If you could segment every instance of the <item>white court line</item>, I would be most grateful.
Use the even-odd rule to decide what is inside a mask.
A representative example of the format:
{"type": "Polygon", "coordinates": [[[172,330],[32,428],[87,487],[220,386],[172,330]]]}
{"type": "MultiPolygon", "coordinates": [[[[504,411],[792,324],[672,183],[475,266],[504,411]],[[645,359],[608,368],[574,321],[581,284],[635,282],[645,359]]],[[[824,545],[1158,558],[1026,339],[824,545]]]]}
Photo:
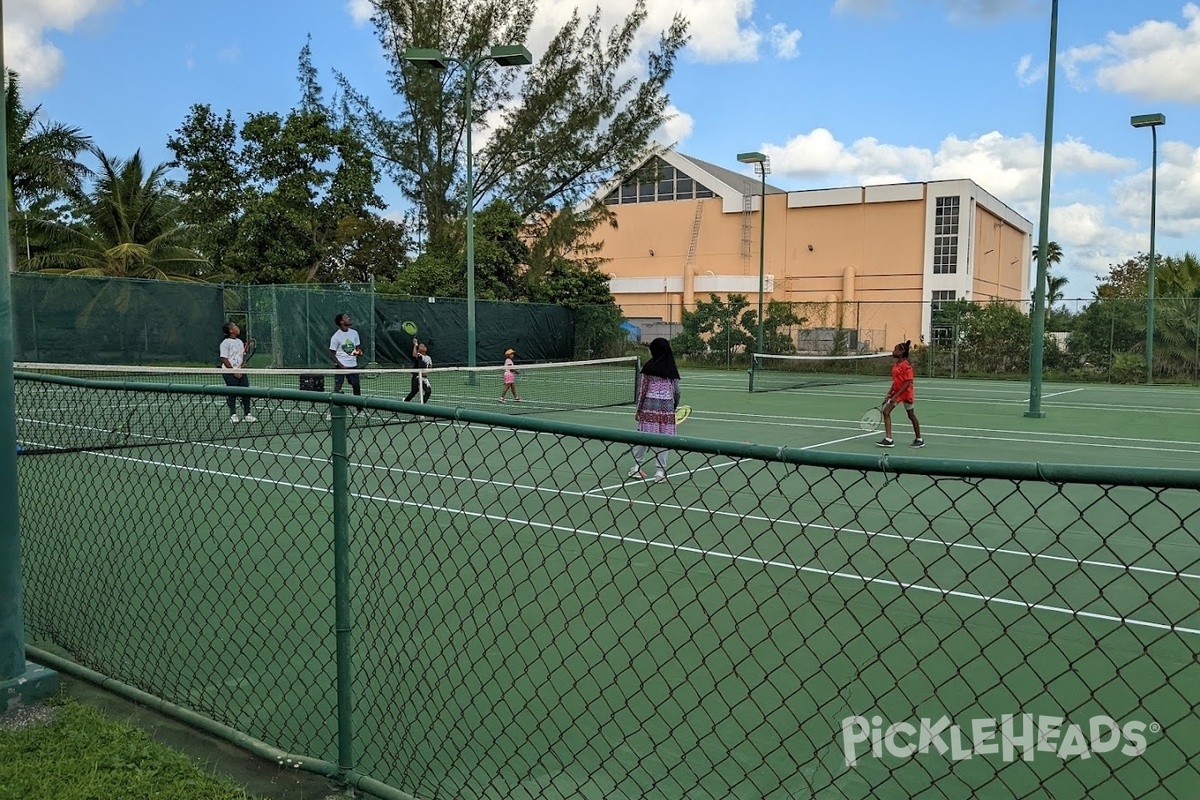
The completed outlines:
{"type": "Polygon", "coordinates": [[[1082,391],[1089,387],[1080,387],[1073,389],[1047,394],[1043,394],[1042,397],[1044,399],[1063,395],[1070,394],[1082,391]]]}
{"type": "MultiPolygon", "coordinates": [[[[1023,608],[1027,610],[1063,614],[1079,619],[1089,619],[1167,631],[1179,634],[1200,636],[1200,629],[1121,616],[1076,610],[1069,608],[933,586],[794,564],[787,562],[639,538],[616,533],[606,533],[552,523],[542,522],[446,506],[355,492],[350,495],[358,499],[412,507],[498,522],[615,541],[728,560],[735,563],[744,563],[859,582],[865,585],[880,585],[907,591],[927,592],[942,596],[1023,608]]],[[[240,480],[331,494],[329,488],[200,468],[103,453],[93,453],[98,456],[190,472],[208,474],[240,480]]]]}
{"type": "MultiPolygon", "coordinates": [[[[1188,449],[1163,448],[1163,445],[1185,445],[1190,448],[1196,445],[1195,440],[1166,440],[1060,432],[1028,433],[1016,430],[933,425],[923,423],[923,431],[936,433],[940,437],[975,439],[991,441],[1011,441],[1022,443],[1045,445],[1091,446],[1118,449],[1149,450],[1188,454],[1199,451],[1188,449]],[[955,431],[985,434],[1004,434],[1006,437],[966,435],[955,431]],[[1115,443],[1143,443],[1149,446],[1114,444],[1115,443]],[[1101,442],[1073,441],[1077,439],[1095,439],[1101,442]],[[1027,438],[1035,435],[1040,438],[1027,438]],[[1045,437],[1064,437],[1059,439],[1045,437]]],[[[857,423],[851,420],[825,418],[787,417],[739,412],[695,411],[692,419],[711,422],[731,422],[768,425],[774,427],[809,428],[828,429],[832,427],[853,428],[857,423]]],[[[627,413],[603,409],[587,409],[586,413],[604,415],[623,415],[627,413]]],[[[812,447],[823,446],[833,442],[826,442],[812,447]]]]}
{"type": "MultiPolygon", "coordinates": [[[[667,474],[668,479],[678,477],[689,477],[703,471],[731,466],[741,463],[744,459],[738,459],[733,461],[715,465],[709,465],[700,468],[667,474]]],[[[868,432],[825,442],[804,446],[798,449],[808,450],[874,435],[874,432],[868,432]]],[[[630,478],[620,484],[597,487],[591,490],[587,494],[602,492],[606,493],[614,490],[641,479],[630,478]]]]}
{"type": "MultiPolygon", "coordinates": [[[[524,484],[407,468],[383,467],[371,463],[351,461],[350,466],[374,472],[380,471],[507,488],[514,488],[565,497],[575,497],[608,501],[615,500],[631,505],[641,505],[698,513],[706,517],[727,517],[776,525],[800,527],[801,531],[809,528],[837,533],[859,534],[866,537],[945,547],[948,551],[959,549],[1017,557],[1035,561],[1039,559],[1076,565],[1189,580],[1200,580],[1200,574],[1047,554],[1018,549],[948,541],[933,538],[800,521],[793,519],[778,518],[647,500],[638,500],[626,495],[600,495],[599,489],[576,491],[533,484],[524,484]]],[[[330,458],[205,443],[204,448],[230,450],[321,464],[328,464],[330,458]]],[[[737,465],[738,460],[704,467],[681,475],[694,474],[703,471],[737,465]]],[[[117,456],[100,452],[90,454],[142,463],[159,463],[125,456],[117,456]]],[[[617,489],[626,486],[625,482],[610,488],[617,489]]]]}

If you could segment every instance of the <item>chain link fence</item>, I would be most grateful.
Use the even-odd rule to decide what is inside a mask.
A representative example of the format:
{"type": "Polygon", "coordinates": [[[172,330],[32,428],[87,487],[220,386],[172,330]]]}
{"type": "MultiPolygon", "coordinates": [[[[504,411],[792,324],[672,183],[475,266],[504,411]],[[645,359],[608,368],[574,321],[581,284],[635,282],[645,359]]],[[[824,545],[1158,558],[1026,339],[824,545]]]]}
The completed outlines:
{"type": "Polygon", "coordinates": [[[136,416],[140,446],[19,456],[25,613],[31,642],[53,643],[79,664],[227,725],[256,741],[327,764],[349,782],[385,797],[531,798],[1195,798],[1200,767],[1200,472],[882,458],[650,435],[543,420],[288,390],[106,385],[17,374],[18,435],[27,447],[48,412],[83,428],[130,394],[157,413],[136,416]],[[259,436],[229,425],[223,404],[228,394],[250,394],[260,420],[309,404],[312,419],[333,418],[314,434],[259,436]],[[637,445],[670,449],[665,482],[630,480],[637,445]],[[185,414],[213,416],[188,442],[161,436],[155,421],[185,414]]]}
{"type": "MultiPolygon", "coordinates": [[[[15,317],[15,353],[17,362],[134,365],[215,366],[224,322],[234,322],[259,343],[258,364],[279,368],[326,366],[331,362],[328,348],[336,314],[349,313],[363,343],[364,364],[407,365],[411,360],[411,334],[405,332],[405,322],[416,324],[421,339],[429,344],[437,365],[467,364],[467,303],[462,299],[378,295],[371,284],[246,285],[15,273],[11,275],[15,317]]],[[[476,364],[503,363],[505,349],[515,348],[523,361],[545,362],[625,356],[629,339],[620,310],[614,305],[568,308],[557,305],[479,300],[476,304],[477,322],[476,364]]]]}
{"type": "MultiPolygon", "coordinates": [[[[926,303],[850,301],[773,302],[765,315],[764,349],[773,354],[844,355],[889,351],[898,342],[912,340],[914,368],[924,377],[1028,378],[1031,336],[1029,301],[939,299],[926,303]],[[785,308],[798,322],[780,322],[785,308]]],[[[1043,370],[1047,378],[1059,381],[1138,383],[1146,381],[1147,302],[1145,298],[1058,299],[1046,313],[1043,370]]],[[[684,312],[676,305],[637,304],[624,307],[625,314],[638,326],[643,343],[659,335],[678,341],[688,364],[746,368],[757,337],[757,297],[749,294],[744,305],[729,302],[729,298],[698,298],[697,310],[684,312]]],[[[1200,382],[1200,298],[1156,298],[1155,304],[1153,377],[1156,382],[1200,382]]]]}

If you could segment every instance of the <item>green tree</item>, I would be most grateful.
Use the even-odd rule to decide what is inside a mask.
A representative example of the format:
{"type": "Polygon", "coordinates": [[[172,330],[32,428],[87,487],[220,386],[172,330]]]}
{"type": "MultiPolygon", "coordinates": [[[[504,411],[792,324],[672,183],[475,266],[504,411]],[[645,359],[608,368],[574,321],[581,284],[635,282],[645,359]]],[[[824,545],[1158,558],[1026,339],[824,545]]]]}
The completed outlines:
{"type": "MultiPolygon", "coordinates": [[[[793,327],[804,325],[806,319],[797,315],[793,304],[772,298],[768,300],[764,310],[763,347],[765,353],[774,354],[790,354],[796,352],[796,342],[791,332],[793,327]]],[[[744,330],[754,335],[753,348],[757,348],[757,328],[758,316],[756,307],[752,307],[743,312],[740,324],[744,330]]]]}
{"type": "Polygon", "coordinates": [[[40,120],[41,106],[27,107],[22,100],[18,73],[8,70],[5,91],[9,217],[10,230],[13,249],[19,257],[9,260],[12,268],[22,268],[33,255],[32,239],[25,223],[29,218],[56,219],[60,216],[55,207],[57,203],[82,191],[84,181],[91,173],[78,157],[90,148],[91,139],[75,127],[40,120]]]}
{"type": "Polygon", "coordinates": [[[229,110],[219,118],[208,105],[198,104],[192,106],[182,125],[167,142],[175,157],[172,165],[185,171],[186,177],[178,186],[184,201],[182,213],[183,220],[196,226],[198,231],[197,247],[208,256],[216,272],[225,272],[229,253],[238,241],[240,222],[248,196],[249,177],[241,162],[236,125],[229,110]]]}
{"type": "Polygon", "coordinates": [[[71,221],[30,220],[31,235],[45,248],[30,260],[30,268],[50,273],[188,280],[208,278],[209,262],[193,248],[197,230],[181,220],[181,204],[165,177],[170,165],[162,164],[146,172],[139,151],[127,160],[112,158],[97,150],[100,165],[90,191],[74,196],[71,221]]]}
{"type": "Polygon", "coordinates": [[[385,282],[394,280],[408,263],[413,244],[409,233],[408,221],[397,221],[371,214],[365,217],[348,216],[341,219],[318,278],[326,282],[348,282],[367,283],[374,279],[385,282]]]}
{"type": "Polygon", "coordinates": [[[755,338],[743,325],[749,315],[753,320],[754,312],[746,312],[751,304],[745,294],[730,294],[725,301],[715,294],[710,294],[710,301],[697,300],[695,310],[684,310],[682,314],[682,331],[672,339],[672,349],[677,355],[699,359],[709,359],[724,363],[730,359],[733,353],[743,353],[753,349],[755,338]]]}
{"type": "Polygon", "coordinates": [[[1186,253],[1180,257],[1166,257],[1156,265],[1156,288],[1158,292],[1155,303],[1155,376],[1194,379],[1200,376],[1198,357],[1200,353],[1200,261],[1194,253],[1186,253]]]}
{"type": "Polygon", "coordinates": [[[1142,297],[1147,296],[1149,259],[1147,254],[1139,253],[1136,257],[1116,265],[1110,265],[1109,275],[1097,285],[1093,295],[1098,299],[1142,297]]]}
{"type": "MultiPolygon", "coordinates": [[[[221,265],[237,273],[241,279],[259,283],[307,281],[331,278],[345,267],[347,219],[365,220],[382,203],[375,190],[378,174],[371,154],[357,132],[323,102],[309,47],[306,43],[299,58],[300,105],[286,114],[263,112],[251,114],[235,136],[230,113],[218,119],[207,106],[196,105],[168,143],[187,175],[181,186],[189,218],[215,221],[206,243],[221,265]]],[[[377,235],[391,229],[375,225],[377,235]]]]}
{"type": "Polygon", "coordinates": [[[534,65],[523,71],[506,69],[486,60],[478,70],[472,97],[473,120],[464,120],[466,81],[462,68],[436,72],[409,64],[403,56],[406,47],[440,48],[450,57],[477,59],[495,44],[525,44],[538,3],[513,3],[508,0],[447,0],[437,3],[416,3],[405,0],[373,0],[375,29],[389,64],[389,80],[401,111],[391,117],[339,75],[348,107],[374,151],[383,159],[388,173],[418,209],[429,230],[429,243],[458,235],[458,221],[465,210],[464,153],[466,124],[479,127],[483,120],[499,119],[493,132],[477,153],[474,200],[481,205],[491,198],[506,199],[521,217],[571,207],[644,151],[650,136],[666,119],[668,99],[665,92],[678,52],[687,41],[687,23],[678,15],[646,58],[648,74],[642,81],[628,76],[635,38],[648,17],[644,0],[639,0],[629,17],[609,31],[603,28],[599,8],[585,21],[576,10],[551,39],[534,65]]]}
{"type": "MultiPolygon", "coordinates": [[[[1055,241],[1048,242],[1046,259],[1048,268],[1061,263],[1063,256],[1063,251],[1060,245],[1055,241]]],[[[1035,263],[1038,261],[1040,249],[1036,244],[1032,249],[1032,257],[1035,263]]]]}

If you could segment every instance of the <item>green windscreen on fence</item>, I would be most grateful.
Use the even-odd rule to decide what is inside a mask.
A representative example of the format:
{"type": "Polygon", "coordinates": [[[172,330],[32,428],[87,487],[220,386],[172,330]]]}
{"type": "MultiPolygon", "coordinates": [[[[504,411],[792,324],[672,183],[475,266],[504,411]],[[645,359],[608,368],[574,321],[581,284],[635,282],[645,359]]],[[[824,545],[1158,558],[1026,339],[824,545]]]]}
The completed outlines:
{"type": "Polygon", "coordinates": [[[224,316],[222,287],[214,284],[14,273],[11,277],[14,317],[15,357],[17,361],[76,362],[111,364],[151,364],[216,363],[224,316]]]}
{"type": "Polygon", "coordinates": [[[1192,800],[1200,778],[1200,472],[890,458],[649,435],[564,422],[279,389],[253,391],[256,413],[268,417],[301,404],[329,426],[286,436],[267,429],[238,443],[172,441],[162,434],[178,401],[222,403],[224,387],[119,387],[18,373],[18,435],[68,402],[94,410],[137,403],[169,412],[135,416],[131,433],[147,446],[19,456],[24,603],[30,643],[49,642],[79,663],[283,750],[353,770],[356,786],[385,786],[414,798],[668,798],[680,800],[828,798],[1056,798],[1192,800]],[[633,445],[671,448],[665,482],[630,480],[633,445]],[[362,428],[342,421],[360,405],[372,412],[425,416],[419,424],[362,428]]]}
{"type": "MultiPolygon", "coordinates": [[[[16,361],[40,363],[217,366],[223,323],[238,323],[244,338],[258,341],[260,364],[278,368],[333,367],[328,345],[339,313],[349,314],[363,345],[362,365],[407,366],[411,361],[412,337],[404,323],[413,323],[437,366],[467,364],[467,301],[460,299],[377,296],[369,284],[246,285],[17,273],[12,276],[15,314],[16,361]]],[[[600,359],[624,355],[623,317],[616,306],[586,306],[577,310],[550,304],[480,301],[476,303],[477,365],[502,364],[505,349],[516,349],[518,362],[548,362],[600,359]]]]}
{"type": "MultiPolygon", "coordinates": [[[[561,361],[573,358],[573,329],[571,312],[560,306],[541,304],[476,301],[476,364],[503,364],[505,350],[513,348],[522,361],[561,361]]],[[[417,336],[426,343],[435,364],[467,364],[467,302],[461,299],[396,297],[381,295],[376,301],[379,359],[381,363],[410,364],[413,335],[403,330],[404,323],[411,322],[417,326],[417,336]]]]}

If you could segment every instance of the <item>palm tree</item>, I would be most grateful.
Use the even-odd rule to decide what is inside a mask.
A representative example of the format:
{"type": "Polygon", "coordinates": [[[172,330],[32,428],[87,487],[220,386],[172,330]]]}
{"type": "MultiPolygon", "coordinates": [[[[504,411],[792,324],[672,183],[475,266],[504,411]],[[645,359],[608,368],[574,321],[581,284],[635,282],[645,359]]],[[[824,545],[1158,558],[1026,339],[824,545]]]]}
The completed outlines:
{"type": "Polygon", "coordinates": [[[203,280],[208,261],[192,247],[196,234],[196,227],[180,222],[181,202],[170,189],[166,176],[169,165],[163,163],[146,173],[139,151],[127,160],[111,158],[98,150],[92,150],[101,162],[90,193],[73,192],[73,220],[69,223],[56,220],[30,220],[31,231],[46,250],[31,257],[30,267],[43,272],[58,274],[186,280],[203,280]]]}
{"type": "Polygon", "coordinates": [[[1156,348],[1155,374],[1182,376],[1195,380],[1200,372],[1200,280],[1200,258],[1189,252],[1180,257],[1164,257],[1156,274],[1156,283],[1162,294],[1155,300],[1156,318],[1154,335],[1156,348]]]}
{"type": "MultiPolygon", "coordinates": [[[[1048,267],[1061,263],[1063,256],[1063,252],[1061,247],[1056,241],[1049,241],[1047,249],[1047,255],[1046,259],[1048,267]]],[[[1039,246],[1034,246],[1032,250],[1032,258],[1036,261],[1039,255],[1039,246]]]]}
{"type": "MultiPolygon", "coordinates": [[[[1064,288],[1068,282],[1067,278],[1063,276],[1052,275],[1048,272],[1050,267],[1061,263],[1063,256],[1063,251],[1060,245],[1054,241],[1048,242],[1046,259],[1047,269],[1046,302],[1044,312],[1047,318],[1054,303],[1065,299],[1064,288]]],[[[1032,257],[1036,263],[1039,255],[1039,246],[1034,246],[1032,250],[1032,257]]]]}
{"type": "MultiPolygon", "coordinates": [[[[76,158],[90,146],[90,137],[83,135],[79,129],[56,123],[37,122],[41,107],[28,108],[22,103],[18,74],[9,69],[5,89],[6,138],[8,175],[7,182],[10,228],[18,217],[25,221],[32,215],[45,216],[55,202],[81,190],[83,181],[91,172],[76,158]]],[[[19,237],[24,239],[26,260],[31,253],[28,229],[22,224],[21,237],[13,236],[14,244],[19,237]]],[[[15,268],[16,260],[10,259],[10,264],[15,268]]]]}

